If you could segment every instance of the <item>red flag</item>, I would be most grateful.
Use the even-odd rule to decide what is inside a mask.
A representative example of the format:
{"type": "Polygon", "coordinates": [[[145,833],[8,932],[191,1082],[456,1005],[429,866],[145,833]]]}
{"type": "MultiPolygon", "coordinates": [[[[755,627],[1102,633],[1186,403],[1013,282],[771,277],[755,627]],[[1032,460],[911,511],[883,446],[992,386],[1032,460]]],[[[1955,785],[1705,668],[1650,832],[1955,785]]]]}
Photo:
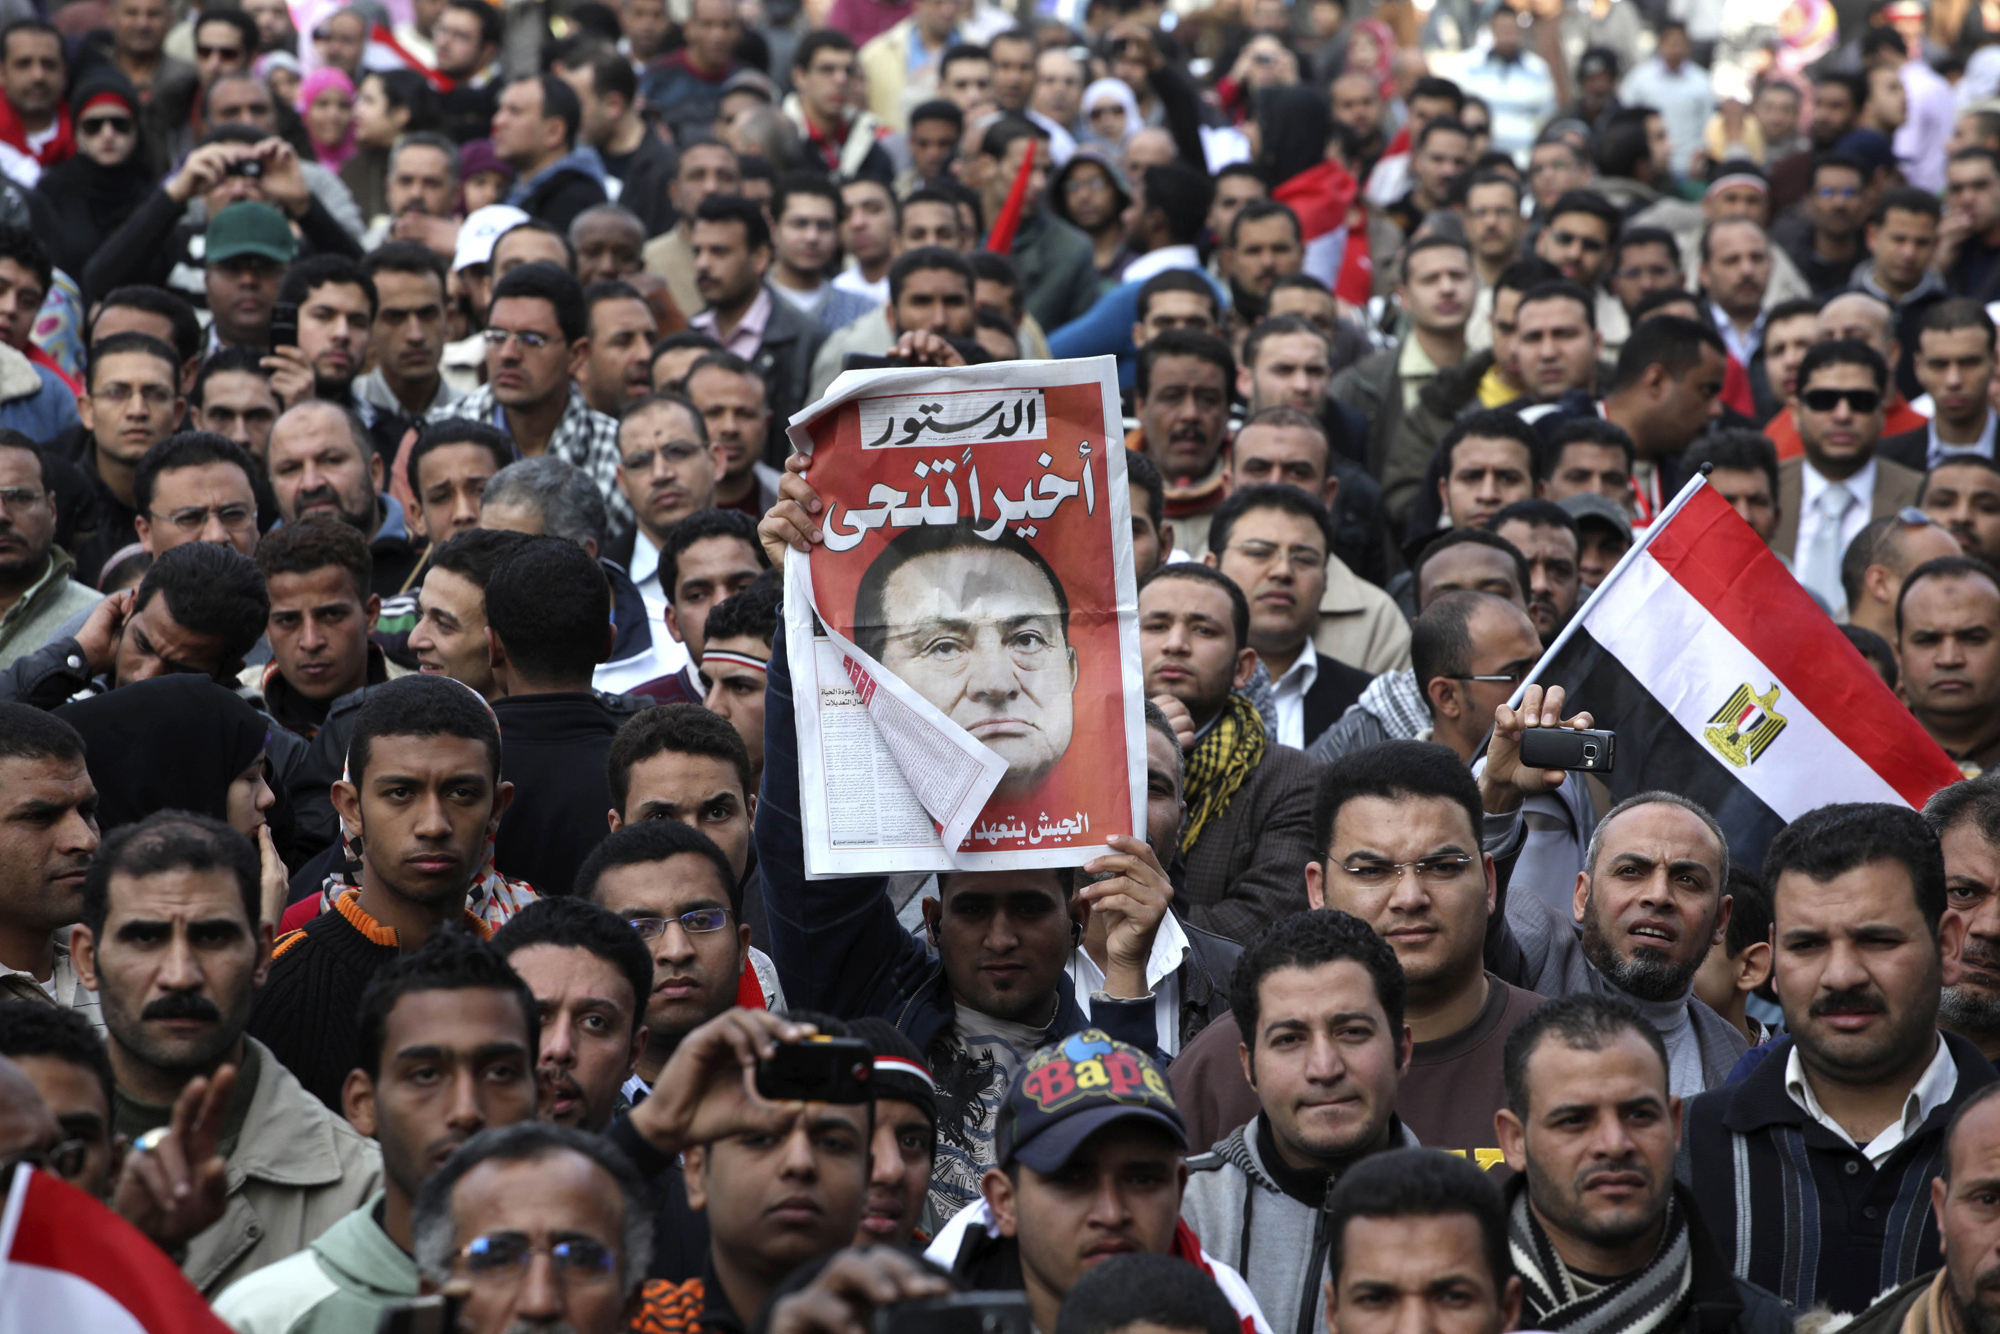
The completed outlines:
{"type": "Polygon", "coordinates": [[[1003,254],[1011,253],[1035,163],[1038,141],[1030,136],[1026,154],[1001,211],[991,227],[986,247],[989,252],[1003,254]]]}
{"type": "Polygon", "coordinates": [[[400,43],[387,25],[377,22],[373,26],[369,35],[363,61],[363,71],[382,71],[406,68],[421,75],[440,94],[451,92],[455,86],[454,80],[419,60],[400,43]]]}
{"type": "Polygon", "coordinates": [[[97,1334],[231,1334],[169,1258],[130,1224],[84,1192],[47,1173],[23,1164],[16,1169],[0,1230],[0,1330],[87,1330],[97,1334]]]}

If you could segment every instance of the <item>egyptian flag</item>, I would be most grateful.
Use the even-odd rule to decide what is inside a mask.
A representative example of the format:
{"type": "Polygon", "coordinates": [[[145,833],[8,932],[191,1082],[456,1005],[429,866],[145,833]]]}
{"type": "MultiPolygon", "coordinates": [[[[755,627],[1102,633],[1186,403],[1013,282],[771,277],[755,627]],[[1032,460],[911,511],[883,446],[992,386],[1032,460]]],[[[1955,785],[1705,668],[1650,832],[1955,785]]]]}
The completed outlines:
{"type": "MultiPolygon", "coordinates": [[[[1344,232],[1359,188],[1353,177],[1336,162],[1324,161],[1288,179],[1271,191],[1271,198],[1290,207],[1300,223],[1304,249],[1303,271],[1332,289],[1342,273],[1343,246],[1354,246],[1356,240],[1351,229],[1344,232]]],[[[1361,261],[1366,262],[1365,221],[1361,231],[1361,261]]]]}
{"type": "Polygon", "coordinates": [[[1736,511],[1698,475],[1676,496],[1607,577],[1531,673],[1529,682],[1565,687],[1568,703],[1617,733],[1614,771],[1605,777],[1615,800],[1657,788],[1684,795],[1714,813],[1728,836],[1732,856],[1755,868],[1771,838],[1788,822],[1819,806],[1837,802],[1881,802],[1920,807],[1937,789],[1962,777],[1958,769],[1736,511]]]}
{"type": "Polygon", "coordinates": [[[372,25],[364,51],[361,67],[363,71],[385,72],[400,69],[407,69],[419,74],[440,94],[451,92],[455,86],[454,80],[422,62],[404,47],[387,25],[377,22],[372,25]]]}
{"type": "Polygon", "coordinates": [[[82,1191],[52,1175],[23,1164],[15,1170],[0,1225],[0,1330],[90,1331],[94,1334],[231,1334],[169,1257],[125,1220],[82,1191]]]}

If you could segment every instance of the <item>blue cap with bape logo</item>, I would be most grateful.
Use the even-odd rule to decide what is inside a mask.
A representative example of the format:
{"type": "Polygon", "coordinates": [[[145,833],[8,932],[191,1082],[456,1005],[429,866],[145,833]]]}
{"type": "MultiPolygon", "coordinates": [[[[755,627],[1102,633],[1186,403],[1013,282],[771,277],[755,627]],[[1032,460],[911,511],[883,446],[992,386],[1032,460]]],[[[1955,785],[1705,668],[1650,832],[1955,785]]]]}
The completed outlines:
{"type": "Polygon", "coordinates": [[[1085,1029],[1036,1051],[1024,1065],[1003,1100],[996,1129],[996,1150],[1001,1167],[1016,1160],[1044,1174],[1059,1170],[1082,1143],[1103,1127],[1121,1120],[1143,1121],[1163,1128],[1183,1151],[1187,1146],[1184,1123],[1163,1073],[1148,1054],[1097,1029],[1085,1029]]]}

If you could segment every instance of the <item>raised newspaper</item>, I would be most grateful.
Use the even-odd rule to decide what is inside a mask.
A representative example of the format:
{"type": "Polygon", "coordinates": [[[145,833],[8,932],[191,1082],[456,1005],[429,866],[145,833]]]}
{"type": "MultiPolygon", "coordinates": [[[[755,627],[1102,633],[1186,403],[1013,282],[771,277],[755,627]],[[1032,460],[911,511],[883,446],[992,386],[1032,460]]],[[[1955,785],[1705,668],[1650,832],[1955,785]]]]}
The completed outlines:
{"type": "Polygon", "coordinates": [[[1106,837],[1144,831],[1145,756],[1130,505],[1113,357],[1063,361],[845,372],[788,426],[793,446],[813,459],[807,476],[822,499],[823,545],[787,556],[786,638],[795,694],[807,876],[1077,865],[1106,850],[1106,837]]]}

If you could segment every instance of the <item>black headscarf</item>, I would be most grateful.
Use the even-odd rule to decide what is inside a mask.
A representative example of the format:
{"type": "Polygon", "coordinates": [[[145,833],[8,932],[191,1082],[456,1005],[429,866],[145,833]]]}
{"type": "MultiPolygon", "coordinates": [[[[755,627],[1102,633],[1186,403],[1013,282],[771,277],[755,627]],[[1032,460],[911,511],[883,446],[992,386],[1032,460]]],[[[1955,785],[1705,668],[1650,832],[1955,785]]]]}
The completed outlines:
{"type": "Polygon", "coordinates": [[[1303,83],[1267,87],[1257,94],[1255,107],[1261,143],[1257,164],[1268,187],[1273,189],[1324,161],[1333,118],[1329,96],[1320,89],[1303,83]]]}
{"type": "Polygon", "coordinates": [[[170,807],[226,820],[228,788],[265,747],[270,722],[236,694],[204,676],[177,674],[138,682],[56,710],[85,739],[87,768],[99,795],[98,824],[105,833],[170,807]]]}
{"type": "Polygon", "coordinates": [[[115,167],[104,167],[81,152],[43,174],[35,188],[50,200],[60,224],[44,239],[54,264],[79,280],[90,257],[152,192],[158,184],[149,168],[138,94],[127,77],[113,65],[99,64],[82,74],[71,98],[72,114],[77,120],[92,101],[106,95],[121,101],[142,131],[126,161],[115,167]]]}

